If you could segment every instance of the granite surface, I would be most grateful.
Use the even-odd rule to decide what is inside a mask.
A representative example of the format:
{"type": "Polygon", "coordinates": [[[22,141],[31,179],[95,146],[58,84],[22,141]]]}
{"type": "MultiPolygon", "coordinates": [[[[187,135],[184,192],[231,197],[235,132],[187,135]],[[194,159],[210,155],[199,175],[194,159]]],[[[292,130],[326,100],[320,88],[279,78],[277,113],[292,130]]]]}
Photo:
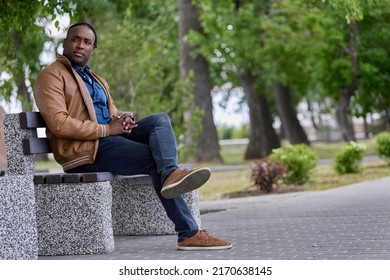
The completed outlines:
{"type": "Polygon", "coordinates": [[[5,113],[4,109],[0,106],[0,172],[3,171],[5,171],[7,168],[6,151],[5,147],[4,132],[4,128],[3,121],[5,114],[5,113]]]}
{"type": "MultiPolygon", "coordinates": [[[[148,176],[133,176],[135,177],[115,179],[111,182],[113,190],[113,205],[112,212],[114,235],[156,235],[175,234],[174,225],[167,215],[163,207],[156,194],[150,179],[148,176]]],[[[198,190],[184,194],[183,197],[187,204],[189,209],[197,221],[200,227],[199,197],[198,190]]]]}
{"type": "Polygon", "coordinates": [[[32,181],[32,175],[20,176],[14,176],[9,176],[0,177],[0,259],[38,259],[38,254],[37,235],[35,209],[34,188],[32,181]]]}
{"type": "Polygon", "coordinates": [[[35,185],[36,205],[39,255],[61,255],[84,254],[99,254],[112,252],[114,249],[114,243],[111,219],[112,194],[110,182],[100,182],[98,183],[88,183],[66,184],[57,185],[51,184],[35,185]]]}
{"type": "Polygon", "coordinates": [[[19,114],[7,114],[4,118],[4,135],[6,145],[6,149],[8,168],[8,173],[11,175],[22,175],[31,174],[31,175],[35,173],[35,168],[33,159],[33,155],[24,155],[23,150],[22,139],[26,138],[31,137],[31,131],[25,129],[21,129],[19,123],[19,114]]]}

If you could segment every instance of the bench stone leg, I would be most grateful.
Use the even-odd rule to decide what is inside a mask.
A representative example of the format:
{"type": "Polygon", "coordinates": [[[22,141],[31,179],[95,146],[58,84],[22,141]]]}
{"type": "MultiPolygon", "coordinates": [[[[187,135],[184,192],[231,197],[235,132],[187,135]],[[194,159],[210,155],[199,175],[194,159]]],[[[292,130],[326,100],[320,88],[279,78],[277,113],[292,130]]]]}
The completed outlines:
{"type": "Polygon", "coordinates": [[[13,175],[22,175],[29,174],[33,175],[35,172],[35,167],[34,162],[33,155],[24,155],[22,141],[24,138],[28,138],[32,136],[32,131],[25,129],[21,129],[19,121],[19,114],[7,114],[4,119],[4,135],[6,147],[7,160],[8,166],[8,174],[13,175]]]}
{"type": "Polygon", "coordinates": [[[85,254],[98,254],[111,253],[114,249],[114,242],[111,219],[112,191],[110,182],[63,184],[58,185],[50,184],[41,184],[35,186],[35,190],[37,210],[38,244],[38,255],[62,255],[85,254]]]}
{"type": "Polygon", "coordinates": [[[38,259],[38,248],[35,207],[33,176],[21,176],[5,176],[0,178],[0,259],[15,259],[19,260],[26,259],[38,259]]]}
{"type": "MultiPolygon", "coordinates": [[[[114,235],[162,235],[175,234],[174,225],[170,219],[168,218],[164,209],[156,194],[149,176],[134,176],[136,177],[119,178],[112,181],[111,183],[113,190],[113,201],[112,214],[114,235]]],[[[190,210],[200,227],[200,222],[199,199],[198,190],[188,193],[183,196],[190,210]]]]}

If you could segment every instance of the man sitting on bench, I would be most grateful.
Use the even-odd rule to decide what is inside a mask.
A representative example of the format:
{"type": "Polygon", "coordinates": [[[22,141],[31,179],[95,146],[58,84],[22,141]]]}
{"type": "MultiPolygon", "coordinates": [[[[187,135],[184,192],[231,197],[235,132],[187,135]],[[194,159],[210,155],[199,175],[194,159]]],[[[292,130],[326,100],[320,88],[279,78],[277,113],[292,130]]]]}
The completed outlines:
{"type": "Polygon", "coordinates": [[[200,230],[181,195],[200,187],[211,177],[210,169],[202,168],[191,171],[178,168],[175,136],[168,115],[163,113],[152,114],[136,122],[133,114],[120,112],[115,106],[109,92],[109,86],[104,79],[91,71],[87,63],[97,45],[97,36],[93,27],[84,21],[70,26],[63,44],[63,55],[58,55],[56,61],[41,71],[36,80],[33,90],[36,103],[47,125],[47,136],[56,161],[61,164],[65,172],[110,172],[121,175],[149,174],[157,194],[168,216],[173,222],[178,235],[177,248],[181,250],[206,250],[231,248],[232,244],[214,237],[205,230],[200,230]]]}

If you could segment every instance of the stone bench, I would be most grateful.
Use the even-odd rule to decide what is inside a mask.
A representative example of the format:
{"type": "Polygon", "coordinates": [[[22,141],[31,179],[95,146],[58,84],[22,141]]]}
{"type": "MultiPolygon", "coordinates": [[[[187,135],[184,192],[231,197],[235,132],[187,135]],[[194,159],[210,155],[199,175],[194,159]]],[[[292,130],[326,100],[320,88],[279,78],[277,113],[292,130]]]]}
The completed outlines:
{"type": "Polygon", "coordinates": [[[15,259],[38,259],[38,245],[35,206],[33,175],[11,175],[0,177],[0,260],[15,259]]]}
{"type": "MultiPolygon", "coordinates": [[[[80,174],[52,173],[35,173],[34,154],[51,153],[46,137],[38,138],[37,128],[46,126],[38,112],[24,112],[19,114],[6,114],[4,121],[8,168],[7,176],[30,176],[33,180],[35,199],[37,234],[38,238],[38,255],[98,254],[109,253],[114,250],[114,235],[154,235],[175,234],[173,223],[169,220],[154,190],[149,176],[141,174],[134,176],[116,176],[108,172],[80,174]]],[[[200,225],[200,217],[198,195],[198,190],[183,195],[191,211],[200,225]]]]}
{"type": "Polygon", "coordinates": [[[7,170],[6,151],[5,146],[3,121],[5,113],[0,105],[0,260],[15,259],[38,259],[37,233],[35,209],[34,186],[32,181],[33,176],[29,175],[25,175],[21,176],[17,175],[5,176],[5,171],[7,170]]]}

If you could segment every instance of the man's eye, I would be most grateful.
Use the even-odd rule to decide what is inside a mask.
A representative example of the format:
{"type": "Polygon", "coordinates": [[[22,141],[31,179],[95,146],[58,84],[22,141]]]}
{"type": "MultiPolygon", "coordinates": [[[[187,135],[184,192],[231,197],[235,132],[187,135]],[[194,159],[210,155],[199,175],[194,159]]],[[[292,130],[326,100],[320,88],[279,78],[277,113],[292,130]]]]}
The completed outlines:
{"type": "Polygon", "coordinates": [[[72,42],[79,42],[79,38],[75,37],[71,38],[72,42]]]}
{"type": "Polygon", "coordinates": [[[88,40],[87,41],[86,39],[85,44],[89,46],[93,44],[92,41],[88,40]]]}

